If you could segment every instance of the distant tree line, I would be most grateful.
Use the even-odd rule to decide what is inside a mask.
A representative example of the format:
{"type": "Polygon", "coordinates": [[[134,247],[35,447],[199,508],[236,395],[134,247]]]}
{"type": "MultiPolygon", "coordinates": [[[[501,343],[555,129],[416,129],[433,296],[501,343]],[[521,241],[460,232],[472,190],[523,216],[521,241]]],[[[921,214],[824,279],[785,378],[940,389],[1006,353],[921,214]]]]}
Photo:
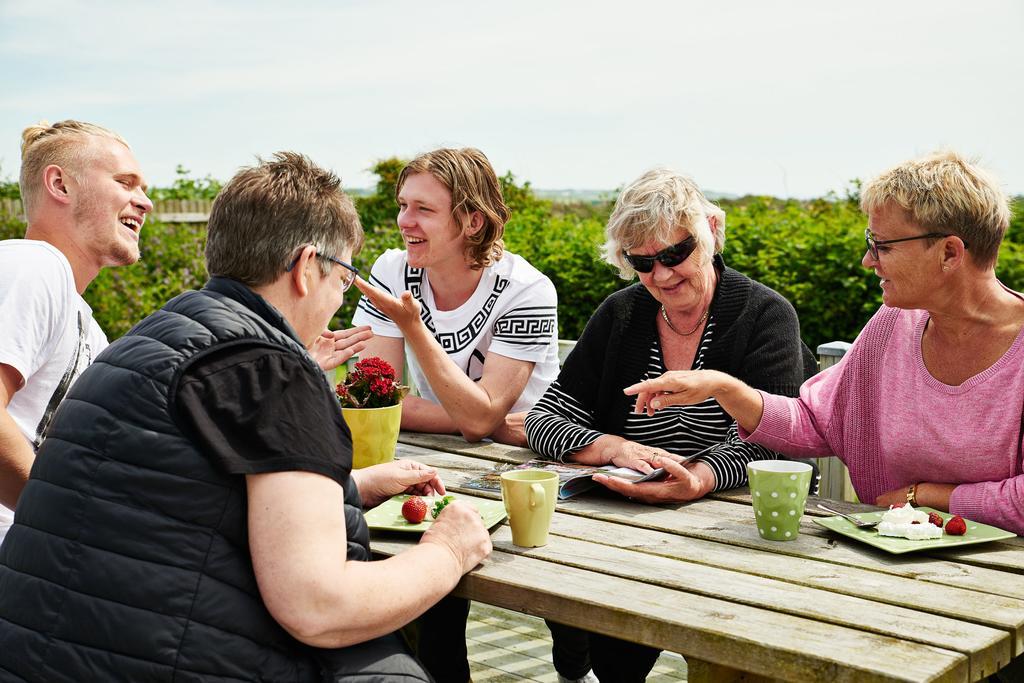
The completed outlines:
{"type": "MultiPolygon", "coordinates": [[[[799,314],[803,338],[812,349],[826,340],[852,340],[882,301],[877,277],[859,264],[865,249],[863,233],[867,218],[858,210],[859,186],[855,181],[845,193],[806,201],[753,195],[718,202],[726,213],[725,263],[776,290],[792,302],[799,314]]],[[[560,338],[577,338],[597,305],[612,292],[628,284],[597,256],[605,224],[612,208],[612,201],[564,203],[536,197],[528,182],[519,182],[510,172],[500,179],[512,216],[505,233],[506,249],[521,255],[550,277],[558,290],[560,338]]],[[[84,294],[111,339],[121,336],[135,323],[184,290],[201,287],[207,278],[203,261],[205,224],[171,224],[149,219],[143,231],[143,259],[133,267],[105,269],[84,294]]],[[[384,249],[403,246],[395,221],[398,211],[393,192],[403,161],[391,158],[379,161],[372,169],[379,180],[372,192],[354,197],[366,235],[364,248],[354,261],[365,273],[384,249]]],[[[1009,288],[1024,290],[1024,198],[1015,198],[1013,222],[1001,249],[997,274],[1009,288]]],[[[172,187],[152,189],[153,199],[213,199],[222,184],[211,177],[194,178],[181,165],[172,187]]],[[[24,236],[24,224],[19,217],[0,216],[0,240],[24,236]]],[[[357,297],[350,292],[334,323],[346,326],[351,320],[357,297]]],[[[0,198],[18,198],[16,181],[0,181],[0,198]]]]}

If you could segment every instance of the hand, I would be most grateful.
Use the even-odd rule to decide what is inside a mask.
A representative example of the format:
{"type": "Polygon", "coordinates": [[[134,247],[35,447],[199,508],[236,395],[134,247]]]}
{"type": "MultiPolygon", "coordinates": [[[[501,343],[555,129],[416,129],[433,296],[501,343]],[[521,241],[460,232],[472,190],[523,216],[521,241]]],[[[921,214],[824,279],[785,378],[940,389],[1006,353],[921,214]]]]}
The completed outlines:
{"type": "Polygon", "coordinates": [[[461,568],[463,574],[474,568],[492,552],[492,545],[490,536],[484,526],[479,512],[473,505],[455,499],[445,507],[421,538],[421,543],[433,543],[441,545],[451,552],[461,568]]]}
{"type": "Polygon", "coordinates": [[[646,474],[663,465],[665,461],[677,462],[683,460],[681,456],[669,452],[663,449],[632,441],[624,440],[617,448],[618,450],[608,463],[620,467],[627,467],[642,472],[646,474]]]}
{"type": "Polygon", "coordinates": [[[661,377],[631,385],[623,390],[626,395],[637,396],[634,412],[652,415],[658,410],[673,405],[692,405],[700,403],[713,395],[720,387],[722,381],[730,377],[724,373],[706,370],[694,371],[671,371],[664,373],[661,377]]]}
{"type": "Polygon", "coordinates": [[[420,324],[420,306],[411,293],[407,291],[397,298],[386,292],[371,285],[361,278],[357,277],[355,281],[356,286],[362,293],[378,310],[389,318],[408,336],[408,326],[420,324]]]}
{"type": "Polygon", "coordinates": [[[365,508],[369,509],[377,506],[394,495],[405,493],[424,496],[429,495],[445,495],[446,491],[435,469],[412,460],[394,460],[394,461],[352,471],[351,475],[356,482],[365,508]]]}
{"type": "Polygon", "coordinates": [[[341,365],[363,350],[373,335],[370,326],[361,326],[337,331],[326,330],[310,345],[308,352],[323,370],[330,371],[341,365]]]}
{"type": "Polygon", "coordinates": [[[666,479],[658,481],[635,483],[613,476],[599,474],[593,476],[593,480],[625,496],[646,503],[684,502],[701,498],[713,489],[716,481],[714,473],[705,463],[693,462],[682,465],[672,459],[664,458],[661,463],[668,475],[666,479]]]}
{"type": "Polygon", "coordinates": [[[495,442],[510,445],[524,447],[528,447],[525,431],[525,418],[527,413],[525,412],[511,413],[506,416],[504,422],[491,434],[490,438],[495,442]]]}

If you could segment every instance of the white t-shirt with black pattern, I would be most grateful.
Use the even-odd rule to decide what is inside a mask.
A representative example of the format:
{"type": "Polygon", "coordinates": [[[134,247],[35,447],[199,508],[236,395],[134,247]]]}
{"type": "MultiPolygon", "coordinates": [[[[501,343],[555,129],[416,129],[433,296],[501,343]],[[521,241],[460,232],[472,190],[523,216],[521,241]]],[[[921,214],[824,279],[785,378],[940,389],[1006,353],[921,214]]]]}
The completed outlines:
{"type": "MultiPolygon", "coordinates": [[[[464,304],[451,311],[437,311],[426,270],[410,267],[405,250],[391,249],[382,254],[373,265],[369,282],[395,296],[409,290],[422,306],[421,316],[425,324],[453,362],[474,381],[481,379],[486,353],[492,352],[509,358],[533,362],[534,368],[526,387],[512,408],[512,413],[530,409],[558,374],[557,321],[557,294],[550,280],[522,257],[506,252],[498,262],[484,269],[476,290],[464,304]]],[[[364,297],[359,302],[352,325],[370,325],[374,334],[386,337],[403,337],[400,329],[364,297]]],[[[410,375],[422,397],[439,403],[414,354],[406,353],[406,361],[410,375]]]]}

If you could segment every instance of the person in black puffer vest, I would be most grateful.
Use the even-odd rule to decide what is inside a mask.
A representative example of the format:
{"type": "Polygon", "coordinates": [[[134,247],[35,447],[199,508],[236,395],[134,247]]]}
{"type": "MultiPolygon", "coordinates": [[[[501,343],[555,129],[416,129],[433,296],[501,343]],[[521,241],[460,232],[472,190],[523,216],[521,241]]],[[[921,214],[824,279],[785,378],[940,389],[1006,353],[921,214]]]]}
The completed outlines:
{"type": "MultiPolygon", "coordinates": [[[[400,492],[444,492],[433,469],[403,460],[352,472],[350,434],[320,366],[308,353],[357,276],[349,262],[363,241],[358,218],[337,177],[298,154],[282,153],[240,173],[223,189],[212,207],[206,253],[211,279],[203,289],[179,295],[109,347],[79,379],[58,410],[17,506],[14,525],[0,551],[0,681],[345,681],[425,681],[430,679],[395,631],[435,603],[490,551],[490,540],[475,509],[457,502],[449,505],[415,548],[389,559],[371,563],[363,511],[400,492]]],[[[336,357],[355,354],[366,333],[335,334],[336,357]]]]}

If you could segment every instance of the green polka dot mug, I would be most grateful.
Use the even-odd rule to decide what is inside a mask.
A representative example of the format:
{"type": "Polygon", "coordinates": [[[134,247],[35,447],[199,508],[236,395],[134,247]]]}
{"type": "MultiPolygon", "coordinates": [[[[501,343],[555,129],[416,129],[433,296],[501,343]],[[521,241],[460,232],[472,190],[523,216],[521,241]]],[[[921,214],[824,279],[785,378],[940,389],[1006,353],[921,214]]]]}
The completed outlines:
{"type": "Polygon", "coordinates": [[[794,540],[799,532],[799,523],[802,516],[812,475],[812,467],[807,463],[791,461],[773,460],[747,463],[747,469],[756,525],[760,536],[766,540],[783,541],[794,540]]]}

